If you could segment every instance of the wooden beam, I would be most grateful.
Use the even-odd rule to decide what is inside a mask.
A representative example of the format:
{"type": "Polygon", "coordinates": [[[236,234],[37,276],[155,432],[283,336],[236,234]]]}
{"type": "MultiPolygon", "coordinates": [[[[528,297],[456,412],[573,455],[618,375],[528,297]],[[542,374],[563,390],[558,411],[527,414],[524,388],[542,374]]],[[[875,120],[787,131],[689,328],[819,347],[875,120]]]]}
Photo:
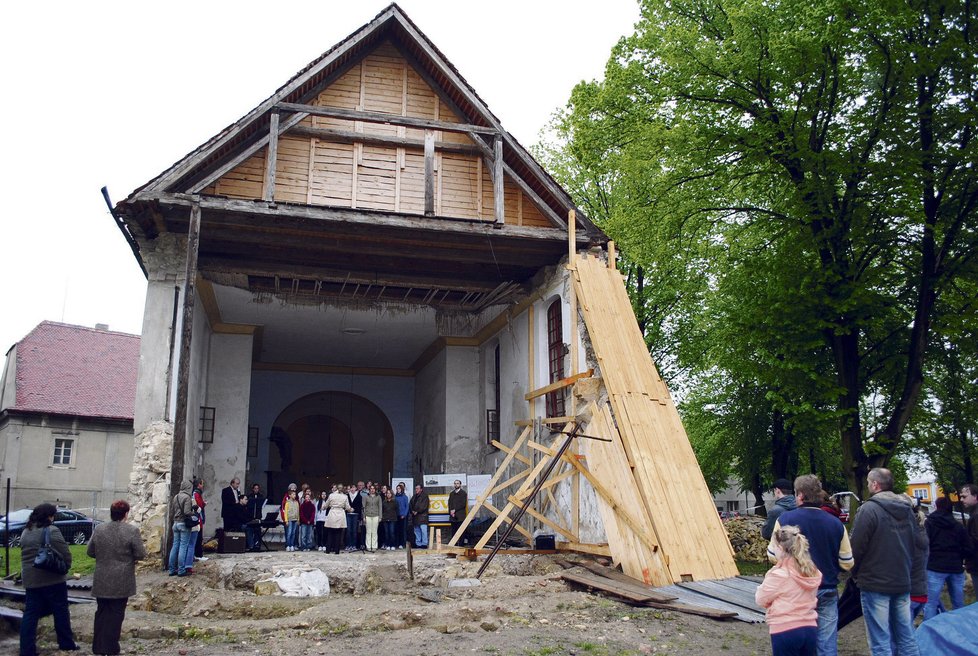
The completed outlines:
{"type": "Polygon", "coordinates": [[[434,216],[435,210],[435,182],[434,159],[435,154],[434,143],[434,132],[426,129],[424,141],[424,212],[425,216],[430,217],[434,216]]]}
{"type": "Polygon", "coordinates": [[[298,112],[325,117],[414,128],[437,130],[458,133],[465,133],[470,132],[494,135],[500,131],[495,128],[463,123],[456,123],[438,120],[395,115],[378,112],[362,111],[331,107],[281,102],[275,106],[284,111],[298,112]]]}
{"type": "MultiPolygon", "coordinates": [[[[493,440],[492,443],[493,446],[507,454],[513,450],[511,448],[503,444],[497,440],[493,440]]],[[[532,467],[534,465],[530,459],[518,452],[516,452],[515,457],[516,459],[525,464],[532,467]]]]}
{"type": "Polygon", "coordinates": [[[328,374],[335,374],[369,376],[398,377],[414,377],[416,372],[409,369],[341,366],[337,365],[327,365],[275,362],[254,362],[251,370],[328,374]]]}
{"type": "MultiPolygon", "coordinates": [[[[385,135],[378,135],[341,130],[308,127],[300,125],[289,130],[288,134],[296,136],[314,138],[324,141],[335,143],[360,143],[371,145],[421,150],[425,149],[425,143],[423,139],[385,135]]],[[[482,151],[473,145],[443,141],[435,141],[434,146],[436,151],[457,153],[471,155],[479,155],[482,151]]]]}
{"type": "Polygon", "coordinates": [[[573,375],[532,391],[524,395],[525,400],[529,401],[538,397],[574,384],[578,380],[593,376],[594,370],[589,368],[587,371],[573,375]]]}
{"type": "Polygon", "coordinates": [[[504,170],[506,174],[510,176],[520,189],[527,195],[537,208],[559,228],[566,231],[566,224],[556,211],[537,194],[509,165],[504,163],[504,170]]]}
{"type": "MultiPolygon", "coordinates": [[[[187,419],[189,399],[191,356],[191,342],[193,331],[193,318],[196,294],[197,266],[201,219],[201,210],[198,204],[191,208],[186,249],[185,275],[181,321],[181,338],[178,367],[175,414],[170,469],[170,499],[178,493],[183,482],[185,466],[185,454],[187,439],[187,419]]],[[[170,523],[166,523],[165,534],[170,537],[170,523]]]]}
{"type": "Polygon", "coordinates": [[[611,558],[611,552],[609,544],[591,544],[576,542],[557,542],[555,545],[558,551],[567,551],[607,557],[611,558]]]}
{"type": "Polygon", "coordinates": [[[505,470],[513,460],[517,451],[519,451],[532,432],[530,428],[526,428],[522,432],[513,445],[512,450],[503,460],[490,480],[487,484],[485,489],[477,500],[475,505],[467,513],[465,519],[450,541],[448,546],[455,546],[458,540],[464,533],[467,528],[476,515],[479,508],[484,507],[489,507],[488,500],[492,488],[502,476],[505,470]]]}
{"type": "Polygon", "coordinates": [[[540,418],[532,420],[518,420],[513,423],[518,426],[528,426],[533,425],[534,421],[538,421],[542,424],[548,425],[557,424],[565,424],[575,420],[575,416],[564,416],[562,417],[554,417],[540,418]]]}
{"type": "Polygon", "coordinates": [[[615,242],[612,240],[610,240],[607,245],[608,251],[608,264],[609,268],[616,269],[617,254],[615,242]]]}
{"type": "Polygon", "coordinates": [[[263,191],[263,200],[274,203],[275,193],[276,172],[279,129],[279,112],[273,111],[270,116],[269,131],[269,138],[266,159],[265,177],[263,191]]]}
{"type": "Polygon", "coordinates": [[[501,236],[524,238],[528,241],[565,241],[567,233],[563,229],[506,225],[501,234],[493,229],[492,224],[484,220],[443,218],[432,218],[402,213],[356,210],[344,208],[290,204],[286,206],[266,203],[258,201],[207,196],[200,197],[187,194],[162,193],[149,195],[137,194],[137,200],[158,201],[165,205],[189,207],[198,202],[204,212],[216,211],[247,216],[334,222],[350,228],[361,228],[367,230],[379,227],[402,228],[416,234],[429,229],[436,237],[451,233],[462,235],[492,236],[498,240],[501,236]]]}
{"type": "Polygon", "coordinates": [[[496,224],[501,225],[505,223],[504,171],[503,150],[503,141],[501,135],[496,135],[494,142],[494,163],[492,171],[494,198],[494,214],[496,224]]]}
{"type": "MultiPolygon", "coordinates": [[[[191,187],[187,192],[192,195],[200,193],[204,189],[212,184],[256,153],[269,143],[269,135],[265,135],[246,148],[191,187]]],[[[278,134],[280,135],[304,119],[307,115],[295,114],[279,124],[278,134]]],[[[160,199],[167,194],[158,194],[160,199]]]]}

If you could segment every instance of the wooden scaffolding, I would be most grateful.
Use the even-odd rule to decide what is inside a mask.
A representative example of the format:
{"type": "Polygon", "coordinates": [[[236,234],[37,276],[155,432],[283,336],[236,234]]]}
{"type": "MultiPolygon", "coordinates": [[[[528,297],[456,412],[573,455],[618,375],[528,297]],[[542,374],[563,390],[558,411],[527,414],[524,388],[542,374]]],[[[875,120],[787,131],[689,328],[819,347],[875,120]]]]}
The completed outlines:
{"type": "MultiPolygon", "coordinates": [[[[528,400],[593,375],[599,384],[591,383],[588,403],[578,410],[573,395],[565,427],[546,443],[540,436],[551,432],[541,418],[528,422],[512,446],[493,443],[507,454],[449,546],[453,546],[481,508],[490,511],[496,518],[475,548],[484,548],[496,529],[522,515],[556,533],[561,548],[608,555],[630,576],[654,585],[732,577],[738,574],[730,544],[670,394],[650,358],[621,277],[615,267],[613,246],[608,266],[598,258],[568,254],[574,291],[571,299],[572,333],[576,333],[578,307],[597,363],[596,371],[578,373],[576,334],[572,338],[572,376],[526,395],[528,400]],[[607,543],[597,545],[580,540],[580,489],[588,484],[595,493],[607,543]],[[570,504],[559,504],[553,491],[566,480],[570,487],[570,504]],[[495,498],[505,499],[499,508],[489,501],[495,498]]],[[[529,540],[533,532],[518,522],[513,528],[529,540]]]]}

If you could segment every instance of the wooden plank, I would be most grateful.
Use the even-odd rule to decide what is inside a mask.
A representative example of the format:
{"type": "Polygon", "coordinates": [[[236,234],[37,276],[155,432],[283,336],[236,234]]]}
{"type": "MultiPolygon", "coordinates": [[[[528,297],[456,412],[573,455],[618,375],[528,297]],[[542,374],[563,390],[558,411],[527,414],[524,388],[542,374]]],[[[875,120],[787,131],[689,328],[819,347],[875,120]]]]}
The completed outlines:
{"type": "Polygon", "coordinates": [[[305,113],[310,115],[372,123],[418,128],[429,130],[439,130],[457,133],[471,133],[494,135],[500,131],[496,128],[464,123],[458,123],[434,119],[426,119],[378,112],[355,110],[314,105],[281,102],[276,105],[279,110],[305,113]]]}
{"type": "Polygon", "coordinates": [[[273,111],[270,116],[269,131],[269,137],[266,161],[265,178],[263,190],[263,200],[268,201],[274,201],[275,197],[275,190],[278,148],[279,126],[279,112],[273,111]]]}
{"type": "Polygon", "coordinates": [[[494,162],[492,171],[494,198],[494,216],[496,224],[501,225],[505,223],[504,180],[503,141],[501,135],[497,134],[494,140],[494,162]]]}
{"type": "Polygon", "coordinates": [[[424,146],[424,212],[425,216],[433,216],[435,211],[435,184],[434,159],[435,155],[434,144],[434,133],[428,129],[425,133],[424,146]]]}
{"type": "Polygon", "coordinates": [[[611,557],[611,551],[609,545],[605,544],[591,544],[576,542],[557,542],[556,546],[558,551],[563,551],[588,554],[598,556],[611,557]]]}
{"type": "Polygon", "coordinates": [[[483,493],[477,500],[475,505],[470,509],[462,523],[449,543],[449,546],[456,546],[457,541],[464,533],[466,529],[474,518],[480,508],[485,506],[491,493],[491,490],[502,476],[506,468],[512,461],[517,451],[521,448],[523,443],[528,439],[531,433],[531,428],[525,428],[515,442],[512,451],[504,459],[493,476],[487,484],[483,493]]]}
{"type": "MultiPolygon", "coordinates": [[[[362,143],[368,145],[393,147],[424,151],[425,140],[400,136],[392,136],[334,129],[305,127],[300,125],[290,129],[287,134],[303,137],[317,138],[325,142],[350,144],[355,143],[362,143]]],[[[478,155],[482,152],[476,147],[467,144],[444,141],[436,141],[434,145],[436,151],[470,155],[478,155]]]]}
{"type": "Polygon", "coordinates": [[[651,601],[657,601],[650,595],[630,590],[618,585],[614,582],[603,577],[590,574],[576,573],[568,571],[564,571],[559,575],[562,579],[578,585],[600,590],[634,603],[643,603],[651,601]]]}
{"type": "Polygon", "coordinates": [[[589,370],[567,377],[543,387],[534,390],[524,395],[524,399],[528,401],[547,394],[553,391],[564,388],[571,385],[581,379],[591,377],[594,372],[593,368],[589,370]]]}
{"type": "Polygon", "coordinates": [[[544,425],[565,424],[575,420],[575,416],[562,416],[560,417],[543,417],[531,420],[518,420],[514,422],[515,425],[520,426],[530,426],[536,421],[544,425]]]}
{"type": "Polygon", "coordinates": [[[603,566],[598,563],[585,561],[577,564],[594,574],[608,579],[625,589],[631,590],[637,593],[651,595],[653,600],[665,603],[677,599],[675,595],[659,592],[647,586],[641,581],[628,576],[622,572],[608,567],[603,566]]]}

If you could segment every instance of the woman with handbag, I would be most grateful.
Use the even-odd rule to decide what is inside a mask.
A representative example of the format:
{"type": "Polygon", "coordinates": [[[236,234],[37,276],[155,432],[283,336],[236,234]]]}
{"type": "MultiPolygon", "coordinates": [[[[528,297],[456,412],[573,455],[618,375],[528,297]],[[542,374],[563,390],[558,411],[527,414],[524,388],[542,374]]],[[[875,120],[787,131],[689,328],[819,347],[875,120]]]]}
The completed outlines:
{"type": "Polygon", "coordinates": [[[98,603],[94,619],[92,650],[95,655],[115,655],[120,653],[119,641],[128,599],[136,593],[135,562],[146,557],[146,551],[138,529],[126,521],[131,507],[125,500],[116,500],[110,507],[110,522],[101,524],[95,528],[87,548],[87,554],[96,560],[92,593],[98,603]]]}
{"type": "Polygon", "coordinates": [[[74,640],[71,627],[67,596],[66,573],[71,564],[71,553],[59,529],[53,525],[56,509],[53,504],[42,503],[34,509],[21,536],[22,581],[26,592],[25,607],[21,623],[20,640],[20,656],[37,656],[36,631],[38,620],[45,615],[53,614],[59,649],[63,651],[72,651],[80,649],[74,640]],[[45,567],[58,565],[57,561],[62,559],[64,569],[60,573],[41,568],[42,562],[35,563],[41,551],[47,557],[42,559],[54,565],[43,564],[45,567]]]}

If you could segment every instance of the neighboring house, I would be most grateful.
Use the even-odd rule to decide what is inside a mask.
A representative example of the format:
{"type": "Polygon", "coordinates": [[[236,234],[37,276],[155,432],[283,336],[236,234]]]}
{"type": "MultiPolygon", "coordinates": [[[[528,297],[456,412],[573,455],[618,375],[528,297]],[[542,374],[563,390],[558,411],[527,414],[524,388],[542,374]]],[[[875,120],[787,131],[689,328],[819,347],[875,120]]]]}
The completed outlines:
{"type": "MultiPolygon", "coordinates": [[[[738,513],[741,515],[758,514],[759,510],[754,503],[755,498],[753,492],[741,490],[741,484],[731,477],[727,482],[728,488],[712,495],[718,512],[738,513]]],[[[765,490],[763,496],[764,504],[769,508],[773,505],[775,498],[771,490],[765,490]]]]}
{"type": "MultiPolygon", "coordinates": [[[[905,493],[921,503],[929,505],[934,503],[937,498],[946,495],[941,486],[937,482],[935,476],[931,474],[920,478],[911,479],[908,483],[905,493]]],[[[953,502],[958,502],[958,497],[956,491],[951,491],[948,498],[953,502]]]]}
{"type": "Polygon", "coordinates": [[[87,327],[44,321],[8,351],[0,388],[0,485],[11,479],[11,508],[31,507],[45,501],[80,509],[106,507],[116,498],[126,495],[133,458],[133,413],[140,342],[139,336],[87,327]]]}

